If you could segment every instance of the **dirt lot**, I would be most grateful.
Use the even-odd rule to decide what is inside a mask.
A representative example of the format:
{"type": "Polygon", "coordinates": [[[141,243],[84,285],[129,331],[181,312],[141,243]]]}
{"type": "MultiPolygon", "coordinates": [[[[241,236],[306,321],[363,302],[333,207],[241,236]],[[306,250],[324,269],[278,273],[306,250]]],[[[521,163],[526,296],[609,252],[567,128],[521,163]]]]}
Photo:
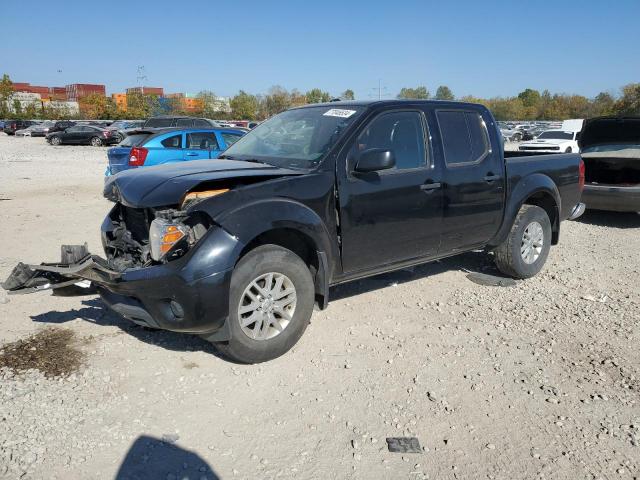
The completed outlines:
{"type": "MultiPolygon", "coordinates": [[[[639,284],[640,216],[598,213],[564,224],[560,245],[552,250],[545,270],[534,279],[509,287],[480,286],[467,279],[465,270],[495,273],[490,260],[480,252],[335,288],[329,310],[317,312],[297,348],[280,359],[258,366],[238,366],[219,359],[210,345],[198,338],[143,329],[105,310],[97,297],[58,298],[45,294],[9,297],[0,291],[0,344],[23,341],[4,350],[37,353],[50,335],[58,335],[46,355],[61,361],[70,356],[81,366],[64,378],[34,370],[0,369],[0,478],[184,479],[245,478],[363,478],[502,478],[635,478],[640,476],[640,297],[639,284]],[[420,454],[388,453],[385,437],[416,436],[425,450],[420,454]]],[[[0,257],[0,277],[5,278],[17,261],[58,260],[60,244],[88,242],[91,251],[100,252],[99,226],[110,205],[101,195],[106,149],[89,147],[50,147],[42,139],[12,138],[0,133],[0,211],[4,245],[0,257]]]]}

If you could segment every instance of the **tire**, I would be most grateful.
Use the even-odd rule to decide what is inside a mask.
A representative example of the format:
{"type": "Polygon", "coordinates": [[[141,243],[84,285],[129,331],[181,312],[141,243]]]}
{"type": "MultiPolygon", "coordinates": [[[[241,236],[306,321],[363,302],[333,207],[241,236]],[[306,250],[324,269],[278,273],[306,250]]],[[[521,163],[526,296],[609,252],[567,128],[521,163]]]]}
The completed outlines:
{"type": "Polygon", "coordinates": [[[58,136],[53,136],[55,137],[51,137],[50,143],[54,146],[58,146],[61,145],[62,142],[60,137],[58,136]]]}
{"type": "Polygon", "coordinates": [[[120,143],[124,139],[124,135],[117,133],[115,139],[116,139],[116,143],[120,143]]]}
{"type": "Polygon", "coordinates": [[[567,150],[566,148],[565,153],[572,153],[572,147],[567,147],[567,150]]]}
{"type": "Polygon", "coordinates": [[[537,206],[529,205],[523,205],[517,215],[507,239],[494,250],[494,259],[497,267],[503,274],[519,279],[524,279],[532,277],[538,273],[544,265],[550,250],[552,233],[550,220],[545,210],[537,206]],[[542,243],[538,248],[534,245],[542,243]],[[525,244],[530,245],[529,250],[525,244]],[[527,231],[527,238],[524,237],[527,231]],[[537,242],[538,238],[542,242],[537,242]]]}
{"type": "Polygon", "coordinates": [[[229,315],[227,319],[231,336],[229,341],[215,344],[219,351],[230,360],[241,363],[251,364],[271,360],[282,355],[292,348],[301,337],[308,325],[313,311],[315,295],[314,283],[308,266],[292,251],[276,245],[263,245],[251,251],[240,260],[232,274],[229,298],[229,315]],[[284,308],[288,310],[286,315],[282,314],[276,309],[268,309],[277,302],[277,293],[261,302],[255,297],[258,290],[252,287],[255,281],[266,292],[267,281],[274,286],[273,292],[285,292],[294,289],[293,293],[280,300],[282,304],[289,302],[284,308]],[[261,315],[271,315],[268,325],[262,320],[247,324],[254,314],[261,320],[261,315]],[[242,311],[242,306],[246,310],[256,303],[271,313],[263,314],[263,310],[242,311]],[[291,303],[294,309],[289,321],[286,317],[291,311],[291,303]],[[281,278],[281,288],[276,288],[281,278]],[[250,294],[255,298],[250,301],[250,294]],[[268,276],[274,274],[273,280],[268,276]]]}
{"type": "Polygon", "coordinates": [[[512,139],[514,142],[518,142],[522,141],[522,134],[518,133],[517,133],[513,135],[512,139]]]}
{"type": "Polygon", "coordinates": [[[103,141],[98,137],[92,137],[90,140],[90,144],[95,147],[99,147],[103,145],[103,141]]]}

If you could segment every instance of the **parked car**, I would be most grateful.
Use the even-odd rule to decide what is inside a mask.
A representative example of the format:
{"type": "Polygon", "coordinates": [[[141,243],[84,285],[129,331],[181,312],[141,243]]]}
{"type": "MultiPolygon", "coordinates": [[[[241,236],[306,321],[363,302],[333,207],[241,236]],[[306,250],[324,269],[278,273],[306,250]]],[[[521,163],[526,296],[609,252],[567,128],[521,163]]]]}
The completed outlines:
{"type": "Polygon", "coordinates": [[[3,130],[5,134],[10,135],[14,135],[17,130],[25,129],[34,124],[35,122],[27,120],[7,120],[4,125],[3,130]]]}
{"type": "Polygon", "coordinates": [[[54,123],[50,121],[45,121],[41,123],[36,123],[30,126],[25,129],[17,130],[15,133],[16,136],[44,137],[48,134],[49,130],[53,125],[54,123]]]}
{"type": "Polygon", "coordinates": [[[586,182],[583,194],[583,200],[588,209],[628,212],[640,212],[640,117],[600,117],[586,120],[579,142],[586,169],[586,182]]]}
{"type": "Polygon", "coordinates": [[[113,131],[119,144],[122,140],[126,137],[129,130],[141,128],[145,122],[141,120],[117,120],[109,125],[107,128],[113,131]]]}
{"type": "Polygon", "coordinates": [[[544,152],[553,153],[563,152],[566,153],[579,152],[580,150],[578,143],[579,132],[562,130],[548,130],[539,134],[536,139],[529,142],[521,143],[518,150],[525,152],[530,151],[544,153],[544,152]]]}
{"type": "Polygon", "coordinates": [[[47,142],[55,146],[65,144],[90,145],[98,147],[117,143],[116,137],[111,130],[92,125],[81,125],[77,124],[62,131],[47,134],[46,137],[47,142]]]}
{"type": "Polygon", "coordinates": [[[75,123],[77,122],[67,120],[63,120],[61,121],[56,121],[53,126],[49,129],[49,133],[60,132],[61,132],[77,124],[75,123]]]}
{"type": "Polygon", "coordinates": [[[107,153],[108,159],[108,166],[104,175],[109,176],[128,169],[194,160],[211,159],[217,158],[219,154],[242,137],[245,132],[237,129],[177,129],[140,129],[130,131],[128,136],[118,145],[109,149],[107,153]]]}
{"type": "Polygon", "coordinates": [[[221,126],[215,121],[209,119],[184,116],[158,116],[147,119],[142,128],[167,128],[171,127],[194,128],[221,128],[221,126]]]}
{"type": "Polygon", "coordinates": [[[580,199],[585,170],[578,153],[506,159],[495,122],[487,107],[470,103],[394,100],[319,104],[292,109],[270,118],[226,150],[220,159],[131,170],[108,178],[103,194],[115,204],[101,226],[106,259],[90,255],[85,246],[65,246],[61,263],[36,266],[18,265],[2,287],[22,293],[50,288],[69,295],[69,282],[90,279],[107,305],[133,322],[155,328],[200,334],[236,362],[257,363],[282,355],[296,343],[306,329],[316,302],[321,309],[328,307],[329,286],[482,248],[492,250],[497,267],[508,276],[525,279],[541,271],[552,244],[558,244],[561,221],[582,214],[580,199]]]}

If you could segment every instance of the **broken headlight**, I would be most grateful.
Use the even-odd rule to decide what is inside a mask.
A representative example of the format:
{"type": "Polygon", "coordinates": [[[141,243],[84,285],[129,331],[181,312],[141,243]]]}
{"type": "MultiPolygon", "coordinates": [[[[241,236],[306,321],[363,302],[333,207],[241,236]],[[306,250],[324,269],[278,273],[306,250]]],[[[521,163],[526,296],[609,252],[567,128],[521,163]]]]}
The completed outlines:
{"type": "Polygon", "coordinates": [[[149,238],[151,254],[151,258],[156,261],[160,261],[170,250],[180,242],[188,239],[189,231],[188,227],[180,223],[164,218],[156,218],[151,223],[149,233],[149,238]]]}

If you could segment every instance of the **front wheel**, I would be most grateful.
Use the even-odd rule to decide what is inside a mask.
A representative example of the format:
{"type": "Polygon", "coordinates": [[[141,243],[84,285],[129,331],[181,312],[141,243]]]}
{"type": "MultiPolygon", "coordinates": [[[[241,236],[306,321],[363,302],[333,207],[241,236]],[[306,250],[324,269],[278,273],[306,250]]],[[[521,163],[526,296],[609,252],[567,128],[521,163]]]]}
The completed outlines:
{"type": "Polygon", "coordinates": [[[565,153],[572,153],[572,147],[567,147],[565,151],[565,153]]]}
{"type": "Polygon", "coordinates": [[[514,278],[523,279],[529,278],[537,274],[544,266],[550,250],[552,232],[550,220],[545,210],[537,206],[531,205],[523,205],[517,215],[507,239],[494,250],[496,266],[501,272],[514,278]]]}
{"type": "Polygon", "coordinates": [[[267,361],[280,356],[292,348],[304,333],[313,311],[315,291],[312,277],[308,266],[292,251],[276,245],[264,245],[252,250],[239,261],[232,275],[229,299],[229,315],[227,319],[232,338],[227,342],[215,344],[219,350],[230,359],[242,363],[257,363],[267,361]]]}
{"type": "Polygon", "coordinates": [[[103,145],[103,144],[102,140],[98,137],[92,137],[90,142],[92,146],[97,147],[99,147],[103,145]]]}
{"type": "Polygon", "coordinates": [[[56,146],[61,145],[62,141],[60,137],[56,136],[53,136],[50,141],[51,145],[52,145],[56,146]]]}

